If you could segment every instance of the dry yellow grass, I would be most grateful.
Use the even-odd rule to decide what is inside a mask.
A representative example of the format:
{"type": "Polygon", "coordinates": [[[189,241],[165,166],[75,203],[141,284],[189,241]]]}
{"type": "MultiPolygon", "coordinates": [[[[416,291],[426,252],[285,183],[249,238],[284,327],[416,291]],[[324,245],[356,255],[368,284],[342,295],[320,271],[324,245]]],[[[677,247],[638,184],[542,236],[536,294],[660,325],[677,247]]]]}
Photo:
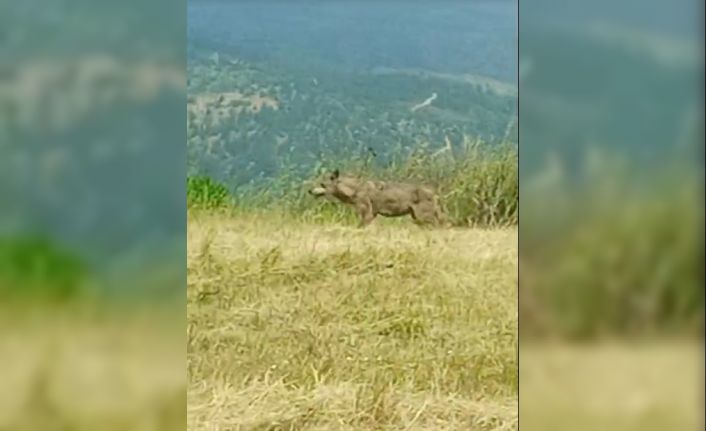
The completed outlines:
{"type": "Polygon", "coordinates": [[[423,230],[409,223],[380,220],[364,231],[345,226],[307,224],[270,216],[262,218],[201,213],[189,216],[188,245],[188,428],[192,430],[351,430],[374,429],[443,430],[504,430],[517,429],[517,230],[423,230]]]}
{"type": "Polygon", "coordinates": [[[535,431],[554,430],[587,430],[625,431],[690,430],[703,429],[703,347],[692,341],[653,341],[594,342],[580,345],[528,342],[522,341],[520,352],[520,416],[523,430],[535,431]]]}
{"type": "Polygon", "coordinates": [[[123,313],[107,317],[84,316],[76,309],[44,308],[31,313],[6,306],[0,309],[0,378],[4,388],[0,395],[0,430],[30,430],[171,430],[183,428],[186,421],[185,406],[184,343],[183,320],[159,316],[151,308],[149,317],[123,313]]]}

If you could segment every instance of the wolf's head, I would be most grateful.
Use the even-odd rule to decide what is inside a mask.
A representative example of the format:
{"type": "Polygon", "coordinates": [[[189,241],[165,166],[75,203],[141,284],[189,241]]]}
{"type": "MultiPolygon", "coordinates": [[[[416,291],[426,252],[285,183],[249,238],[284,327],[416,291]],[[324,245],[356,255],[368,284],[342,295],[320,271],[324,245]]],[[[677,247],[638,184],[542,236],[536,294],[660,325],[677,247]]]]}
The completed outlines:
{"type": "Polygon", "coordinates": [[[347,201],[355,195],[355,179],[341,175],[338,169],[333,170],[335,171],[325,173],[319,181],[317,185],[309,190],[309,194],[318,197],[324,196],[337,198],[344,201],[347,201]]]}

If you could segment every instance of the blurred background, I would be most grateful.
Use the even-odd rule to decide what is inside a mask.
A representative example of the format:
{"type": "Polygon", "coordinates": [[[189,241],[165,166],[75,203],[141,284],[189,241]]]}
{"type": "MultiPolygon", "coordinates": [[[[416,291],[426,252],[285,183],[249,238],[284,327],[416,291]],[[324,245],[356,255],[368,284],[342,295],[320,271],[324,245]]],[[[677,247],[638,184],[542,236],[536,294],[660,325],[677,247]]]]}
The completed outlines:
{"type": "Polygon", "coordinates": [[[520,330],[520,421],[525,430],[620,430],[703,429],[702,343],[704,318],[703,223],[703,3],[691,0],[663,1],[594,2],[533,0],[519,2],[520,238],[519,326],[520,330]]]}
{"type": "Polygon", "coordinates": [[[0,227],[0,376],[4,389],[0,397],[0,429],[177,429],[185,427],[185,127],[185,2],[98,1],[71,0],[61,1],[0,2],[0,227]]]}

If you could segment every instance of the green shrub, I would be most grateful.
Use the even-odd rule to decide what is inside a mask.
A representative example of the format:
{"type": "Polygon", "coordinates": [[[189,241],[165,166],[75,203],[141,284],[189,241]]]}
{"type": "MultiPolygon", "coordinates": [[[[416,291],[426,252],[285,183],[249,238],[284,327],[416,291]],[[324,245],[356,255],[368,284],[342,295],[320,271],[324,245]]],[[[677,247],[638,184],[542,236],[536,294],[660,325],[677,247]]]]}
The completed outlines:
{"type": "Polygon", "coordinates": [[[187,206],[192,207],[211,209],[224,207],[231,202],[231,196],[226,186],[213,180],[207,176],[191,176],[187,178],[187,206]]]}
{"type": "Polygon", "coordinates": [[[20,237],[16,238],[0,238],[0,298],[21,297],[33,299],[43,298],[53,300],[68,300],[77,298],[80,294],[87,274],[84,264],[78,257],[69,252],[58,247],[49,240],[42,237],[20,237]]]}

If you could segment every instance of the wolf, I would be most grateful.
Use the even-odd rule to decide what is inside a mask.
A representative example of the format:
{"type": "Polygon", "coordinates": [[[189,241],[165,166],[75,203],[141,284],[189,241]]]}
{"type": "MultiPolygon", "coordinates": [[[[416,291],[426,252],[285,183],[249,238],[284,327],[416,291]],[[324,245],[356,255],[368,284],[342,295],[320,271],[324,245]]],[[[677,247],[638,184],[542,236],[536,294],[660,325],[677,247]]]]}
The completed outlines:
{"type": "Polygon", "coordinates": [[[426,186],[397,182],[388,182],[369,180],[347,175],[341,175],[340,170],[336,169],[331,172],[325,173],[317,185],[309,190],[309,194],[318,197],[324,196],[335,199],[356,209],[360,218],[359,228],[363,228],[371,224],[377,215],[388,217],[410,216],[417,225],[440,225],[448,223],[441,209],[438,197],[432,188],[426,186]]]}

